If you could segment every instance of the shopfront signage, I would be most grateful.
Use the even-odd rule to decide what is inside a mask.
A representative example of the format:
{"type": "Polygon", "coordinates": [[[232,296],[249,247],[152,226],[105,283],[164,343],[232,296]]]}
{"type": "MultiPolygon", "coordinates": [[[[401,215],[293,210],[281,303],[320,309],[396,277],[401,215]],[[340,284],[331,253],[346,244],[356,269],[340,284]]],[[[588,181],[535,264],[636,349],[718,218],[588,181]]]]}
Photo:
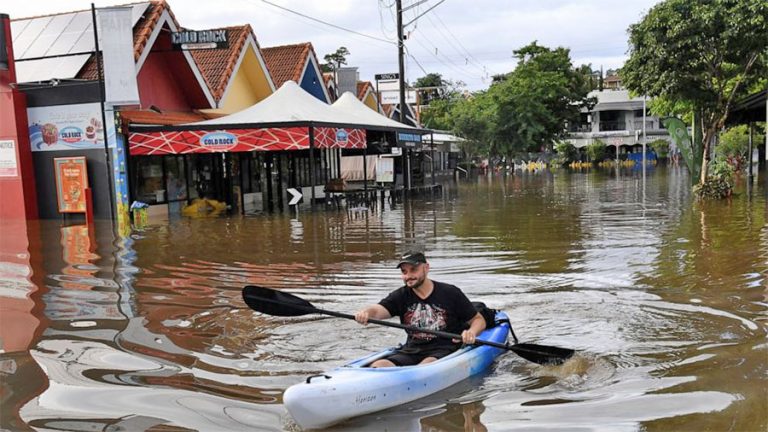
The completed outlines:
{"type": "Polygon", "coordinates": [[[421,135],[412,133],[398,133],[397,139],[400,144],[405,147],[412,148],[416,148],[420,146],[422,139],[421,135]]]}
{"type": "Polygon", "coordinates": [[[86,213],[86,205],[85,190],[88,186],[87,166],[85,157],[72,157],[70,158],[54,158],[54,168],[57,196],[58,209],[60,213],[86,213]]]}
{"type": "Polygon", "coordinates": [[[399,74],[397,73],[387,73],[383,74],[376,74],[374,78],[378,81],[387,80],[398,80],[399,78],[399,74]]]}
{"type": "Polygon", "coordinates": [[[225,151],[237,145],[237,136],[231,133],[221,131],[204,134],[200,139],[200,144],[204,147],[213,150],[225,151]]]}
{"type": "Polygon", "coordinates": [[[203,49],[228,48],[228,34],[226,29],[216,29],[212,30],[192,31],[192,30],[176,32],[171,33],[172,46],[176,49],[188,50],[189,49],[203,49]]]}

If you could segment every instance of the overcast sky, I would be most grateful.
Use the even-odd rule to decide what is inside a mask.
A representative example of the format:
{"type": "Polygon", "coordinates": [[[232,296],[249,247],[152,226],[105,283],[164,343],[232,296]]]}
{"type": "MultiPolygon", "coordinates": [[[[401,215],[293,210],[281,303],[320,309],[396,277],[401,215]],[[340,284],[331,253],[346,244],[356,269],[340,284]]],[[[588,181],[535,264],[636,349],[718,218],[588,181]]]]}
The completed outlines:
{"type": "MultiPolygon", "coordinates": [[[[594,69],[610,69],[620,67],[626,59],[628,25],[639,21],[658,0],[545,0],[537,1],[503,0],[427,0],[404,13],[404,23],[411,22],[418,14],[427,13],[406,27],[407,40],[406,79],[411,82],[429,73],[440,73],[444,79],[464,82],[471,91],[487,88],[492,75],[512,71],[514,67],[513,51],[535,40],[547,47],[563,46],[569,48],[574,65],[591,63],[594,69]]],[[[196,30],[246,24],[251,25],[261,46],[266,47],[308,41],[312,43],[321,63],[325,55],[344,45],[349,51],[348,66],[359,67],[360,79],[374,81],[374,74],[398,71],[394,0],[268,0],[273,3],[302,14],[361,34],[365,36],[326,25],[281,9],[261,0],[169,0],[170,6],[181,26],[196,30]]],[[[3,2],[0,12],[17,18],[90,8],[91,1],[75,0],[17,0],[3,2]]],[[[123,4],[132,0],[95,0],[96,6],[123,4]]],[[[404,10],[422,0],[403,0],[404,10]]]]}

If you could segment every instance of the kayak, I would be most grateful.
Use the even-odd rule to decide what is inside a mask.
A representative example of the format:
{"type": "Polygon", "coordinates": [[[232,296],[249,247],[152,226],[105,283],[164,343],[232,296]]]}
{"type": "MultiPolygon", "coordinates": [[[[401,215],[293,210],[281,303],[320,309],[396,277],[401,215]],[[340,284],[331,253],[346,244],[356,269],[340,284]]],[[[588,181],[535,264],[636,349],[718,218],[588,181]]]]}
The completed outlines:
{"type": "MultiPolygon", "coordinates": [[[[288,387],[283,396],[284,405],[296,423],[305,430],[323,428],[350,418],[382,410],[413,401],[444,389],[472,376],[486,371],[497,357],[507,350],[486,345],[476,345],[464,347],[449,355],[434,362],[422,365],[382,368],[365,367],[376,360],[392,354],[395,348],[376,353],[351,362],[320,375],[309,376],[304,382],[288,387]]],[[[478,340],[505,344],[510,333],[508,318],[504,312],[496,312],[497,325],[480,333],[478,340]]]]}

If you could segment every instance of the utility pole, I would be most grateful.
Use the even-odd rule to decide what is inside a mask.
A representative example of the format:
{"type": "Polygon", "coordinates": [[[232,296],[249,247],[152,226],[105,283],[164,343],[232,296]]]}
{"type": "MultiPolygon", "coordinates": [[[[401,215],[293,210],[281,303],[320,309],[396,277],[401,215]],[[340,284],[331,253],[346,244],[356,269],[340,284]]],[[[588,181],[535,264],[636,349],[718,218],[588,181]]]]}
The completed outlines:
{"type": "Polygon", "coordinates": [[[397,20],[398,42],[398,55],[399,77],[399,93],[400,115],[400,122],[405,124],[405,91],[404,68],[404,41],[402,17],[402,0],[396,0],[396,14],[397,20]]]}

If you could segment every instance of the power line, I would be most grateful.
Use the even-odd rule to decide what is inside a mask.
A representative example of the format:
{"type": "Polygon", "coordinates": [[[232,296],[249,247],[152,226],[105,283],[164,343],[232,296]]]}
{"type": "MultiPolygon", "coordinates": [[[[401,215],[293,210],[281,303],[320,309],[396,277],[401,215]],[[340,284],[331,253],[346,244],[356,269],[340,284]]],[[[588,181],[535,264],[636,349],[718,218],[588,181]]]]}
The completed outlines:
{"type": "Polygon", "coordinates": [[[343,27],[321,20],[299,12],[289,9],[274,3],[267,0],[259,0],[262,2],[282,10],[325,25],[341,30],[374,40],[391,44],[396,44],[395,42],[381,38],[362,33],[343,27]]]}

